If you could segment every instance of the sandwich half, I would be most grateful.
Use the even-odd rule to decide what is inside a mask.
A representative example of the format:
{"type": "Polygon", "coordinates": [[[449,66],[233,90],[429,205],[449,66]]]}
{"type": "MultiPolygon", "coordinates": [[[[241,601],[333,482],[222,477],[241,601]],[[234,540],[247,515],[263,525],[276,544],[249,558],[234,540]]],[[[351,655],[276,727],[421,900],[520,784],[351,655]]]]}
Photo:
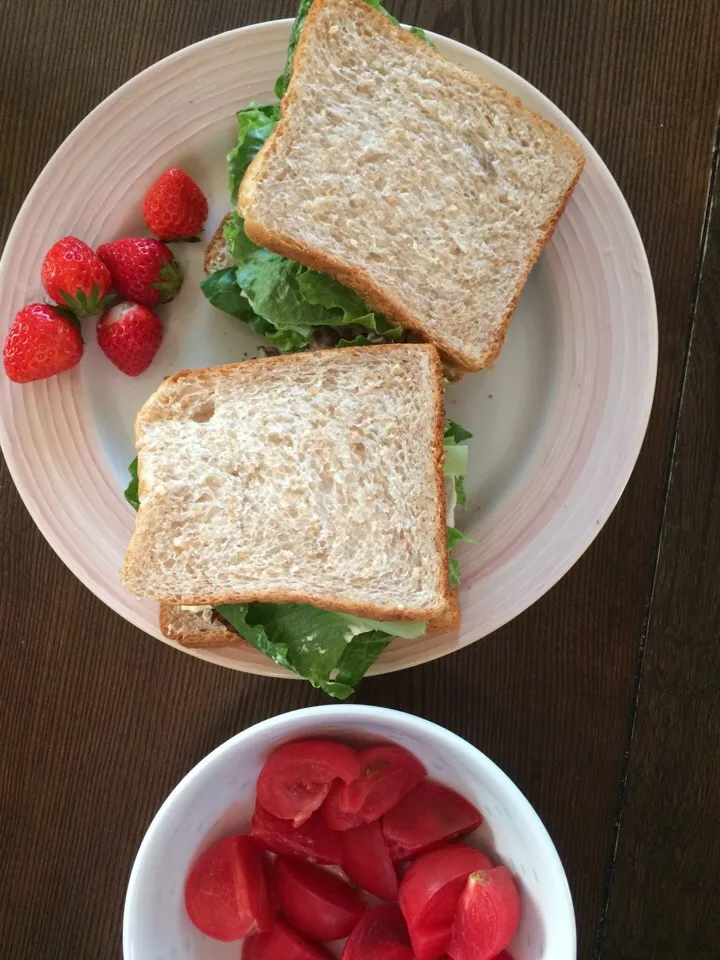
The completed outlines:
{"type": "Polygon", "coordinates": [[[584,166],[583,152],[572,139],[503,90],[442,57],[429,43],[405,30],[363,0],[314,0],[293,55],[289,86],[281,104],[281,119],[241,180],[237,207],[247,238],[259,246],[335,278],[358,294],[374,311],[437,347],[442,357],[461,373],[491,366],[502,346],[507,326],[532,267],[562,213],[584,166]]]}
{"type": "MultiPolygon", "coordinates": [[[[424,344],[401,344],[303,353],[181,373],[167,379],[143,407],[136,420],[139,506],[136,525],[121,575],[130,591],[162,602],[166,627],[173,607],[197,616],[198,634],[218,620],[203,610],[211,606],[226,623],[234,605],[301,605],[387,624],[389,632],[405,622],[412,631],[447,612],[453,605],[448,556],[443,467],[445,462],[442,369],[436,350],[424,344]]],[[[228,639],[218,630],[217,642],[228,639]]]]}

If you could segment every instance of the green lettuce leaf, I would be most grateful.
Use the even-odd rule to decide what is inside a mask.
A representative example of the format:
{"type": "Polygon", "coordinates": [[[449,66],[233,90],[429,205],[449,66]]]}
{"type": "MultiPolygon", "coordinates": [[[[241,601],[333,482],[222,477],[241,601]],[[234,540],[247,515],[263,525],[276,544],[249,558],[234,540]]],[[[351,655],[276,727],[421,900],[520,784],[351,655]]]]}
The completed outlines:
{"type": "Polygon", "coordinates": [[[330,276],[313,270],[308,270],[298,276],[298,284],[303,297],[309,303],[322,306],[332,313],[334,318],[333,326],[361,326],[380,336],[384,340],[399,340],[404,334],[401,326],[392,326],[383,316],[373,313],[358,294],[346,287],[330,276]]]}
{"type": "Polygon", "coordinates": [[[385,633],[379,632],[371,632],[356,638],[347,646],[337,665],[337,675],[334,682],[338,685],[352,689],[365,676],[366,672],[388,645],[392,638],[385,633]]]}
{"type": "Polygon", "coordinates": [[[447,529],[447,541],[448,549],[451,550],[461,542],[468,542],[472,543],[477,542],[472,538],[467,536],[454,527],[448,526],[447,529]]]}
{"type": "Polygon", "coordinates": [[[445,456],[443,469],[444,475],[451,476],[455,478],[464,476],[467,472],[468,456],[468,448],[464,445],[453,445],[445,448],[445,456]]]}
{"type": "Polygon", "coordinates": [[[237,113],[239,128],[237,143],[227,155],[230,194],[233,205],[237,203],[239,186],[250,163],[274,129],[280,118],[280,105],[258,106],[252,102],[250,105],[237,113]]]}
{"type": "Polygon", "coordinates": [[[464,475],[454,476],[454,482],[457,505],[461,508],[467,506],[467,496],[464,484],[464,475]]]}
{"type": "Polygon", "coordinates": [[[427,36],[424,30],[418,27],[413,26],[409,28],[409,32],[415,36],[423,41],[430,46],[434,46],[434,45],[427,36]]]}
{"type": "Polygon", "coordinates": [[[453,476],[457,505],[464,508],[467,503],[467,497],[464,485],[464,477],[467,471],[468,448],[461,443],[472,437],[471,433],[455,422],[448,419],[445,423],[444,445],[445,449],[445,458],[444,471],[445,475],[453,476]]]}
{"type": "MultiPolygon", "coordinates": [[[[449,552],[453,550],[455,546],[461,542],[476,542],[474,539],[463,534],[454,527],[447,526],[447,544],[449,552]]],[[[450,585],[454,587],[460,585],[460,573],[459,562],[450,556],[449,561],[449,575],[450,585]]]]}
{"type": "MultiPolygon", "coordinates": [[[[319,329],[335,330],[335,334],[321,337],[316,346],[336,346],[339,338],[349,341],[360,336],[368,336],[368,343],[396,340],[403,336],[403,328],[390,325],[383,317],[375,315],[359,296],[330,277],[308,269],[302,265],[256,245],[246,236],[241,218],[234,213],[225,224],[224,231],[235,266],[234,280],[248,302],[250,327],[263,335],[281,352],[297,352],[318,340],[319,329]]],[[[212,293],[215,282],[206,278],[205,285],[212,293]]],[[[231,280],[219,278],[218,286],[230,284],[231,280]]],[[[230,306],[237,306],[229,295],[230,306]]]]}
{"type": "Polygon", "coordinates": [[[237,281],[237,272],[235,267],[221,268],[204,277],[200,282],[202,292],[212,305],[234,317],[249,323],[255,316],[249,301],[242,291],[237,281]]]}
{"type": "Polygon", "coordinates": [[[299,675],[330,695],[342,699],[349,696],[368,668],[395,635],[422,635],[427,624],[397,624],[366,620],[301,604],[280,604],[252,603],[240,605],[223,605],[216,608],[244,639],[275,662],[299,675]]]}
{"type": "Polygon", "coordinates": [[[472,434],[454,421],[447,419],[445,422],[445,444],[448,445],[448,441],[452,441],[454,443],[461,443],[466,440],[472,438],[472,434]]]}
{"type": "Polygon", "coordinates": [[[312,270],[306,270],[298,279],[298,285],[303,298],[312,305],[319,305],[337,314],[338,323],[350,324],[355,323],[375,330],[375,319],[373,314],[368,311],[368,306],[355,292],[344,286],[332,277],[312,270]]]}
{"type": "Polygon", "coordinates": [[[124,492],[125,499],[135,510],[139,510],[138,475],[137,469],[138,465],[138,459],[136,456],[128,468],[131,480],[124,492]]]}

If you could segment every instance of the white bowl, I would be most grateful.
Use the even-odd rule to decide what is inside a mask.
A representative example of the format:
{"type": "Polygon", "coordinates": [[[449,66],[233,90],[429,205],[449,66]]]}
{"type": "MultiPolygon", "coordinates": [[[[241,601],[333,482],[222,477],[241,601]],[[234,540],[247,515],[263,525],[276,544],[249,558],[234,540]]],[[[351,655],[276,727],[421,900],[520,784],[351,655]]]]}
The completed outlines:
{"type": "Polygon", "coordinates": [[[512,781],[486,756],[461,738],[432,723],[399,711],[362,705],[333,705],[301,709],[261,722],[228,740],[198,764],[175,788],[156,815],[140,847],[131,874],[124,911],[123,945],[126,960],[239,960],[238,945],[215,942],[196,930],[185,913],[183,894],[185,877],[196,858],[221,837],[248,829],[253,808],[257,775],[270,752],[283,742],[311,736],[328,737],[363,745],[388,739],[409,749],[425,764],[431,776],[461,793],[482,811],[486,820],[470,840],[513,871],[521,890],[523,920],[509,951],[516,960],[576,960],[575,920],[568,883],[556,849],[536,813],[512,781]]]}

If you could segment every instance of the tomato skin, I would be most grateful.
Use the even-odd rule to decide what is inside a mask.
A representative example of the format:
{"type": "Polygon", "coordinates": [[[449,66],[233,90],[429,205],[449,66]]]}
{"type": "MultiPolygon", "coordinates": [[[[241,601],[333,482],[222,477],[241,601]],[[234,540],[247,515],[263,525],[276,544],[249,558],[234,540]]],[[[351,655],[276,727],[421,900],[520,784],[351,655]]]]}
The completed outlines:
{"type": "Polygon", "coordinates": [[[412,858],[429,851],[451,840],[460,839],[468,835],[482,823],[484,817],[471,803],[454,791],[435,782],[427,780],[422,782],[412,790],[390,811],[383,817],[383,831],[392,859],[396,861],[412,858]]]}
{"type": "Polygon", "coordinates": [[[242,952],[242,960],[332,960],[330,954],[320,946],[308,942],[289,926],[282,918],[278,917],[269,932],[253,935],[244,942],[242,952]]]}
{"type": "Polygon", "coordinates": [[[355,928],[347,942],[341,956],[341,960],[415,960],[406,926],[401,912],[397,904],[386,904],[368,910],[355,928]]]}
{"type": "Polygon", "coordinates": [[[382,900],[395,901],[398,896],[398,885],[397,874],[382,833],[381,825],[377,820],[341,833],[342,853],[342,865],[345,872],[356,884],[382,900]]]}
{"type": "Polygon", "coordinates": [[[327,740],[305,740],[286,744],[280,747],[271,754],[260,773],[257,783],[257,801],[269,812],[278,818],[291,820],[295,826],[299,826],[308,820],[324,801],[334,781],[339,779],[347,783],[357,778],[361,770],[358,752],[342,744],[327,740]]]}
{"type": "Polygon", "coordinates": [[[392,808],[414,787],[427,777],[425,768],[411,753],[402,747],[391,745],[383,745],[369,748],[360,752],[361,775],[351,783],[338,783],[333,787],[323,805],[322,812],[329,827],[335,830],[343,830],[379,819],[392,808]]]}
{"type": "Polygon", "coordinates": [[[318,812],[313,814],[311,818],[299,827],[293,827],[291,822],[274,816],[263,808],[261,804],[256,803],[249,834],[263,847],[277,854],[306,858],[319,864],[338,865],[342,862],[342,850],[339,834],[330,830],[318,812]]]}
{"type": "Polygon", "coordinates": [[[242,939],[250,933],[268,931],[272,925],[274,914],[274,904],[271,899],[267,879],[267,868],[262,851],[252,840],[241,836],[231,836],[214,845],[199,858],[188,875],[185,886],[185,901],[187,912],[194,925],[209,937],[226,942],[242,939]]]}
{"type": "Polygon", "coordinates": [[[367,908],[367,904],[359,892],[338,876],[320,867],[284,857],[277,857],[275,878],[278,902],[284,916],[296,930],[313,940],[323,941],[340,939],[349,935],[367,908]]]}
{"type": "Polygon", "coordinates": [[[513,877],[505,867],[500,866],[487,871],[476,871],[469,876],[460,898],[455,916],[448,953],[452,960],[494,960],[512,940],[520,921],[520,896],[513,877]]]}
{"type": "Polygon", "coordinates": [[[480,870],[492,870],[493,864],[487,856],[475,848],[461,844],[449,844],[423,855],[411,863],[400,884],[399,903],[408,926],[414,951],[418,960],[432,960],[445,954],[450,943],[453,920],[460,897],[470,874],[480,870]]]}

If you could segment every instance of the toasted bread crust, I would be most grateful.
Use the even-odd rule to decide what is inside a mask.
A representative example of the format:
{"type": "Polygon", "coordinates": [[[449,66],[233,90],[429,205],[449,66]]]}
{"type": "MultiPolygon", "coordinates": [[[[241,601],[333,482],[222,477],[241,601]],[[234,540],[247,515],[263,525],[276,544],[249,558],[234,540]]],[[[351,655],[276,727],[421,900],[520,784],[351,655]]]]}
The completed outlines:
{"type": "MultiPolygon", "coordinates": [[[[515,294],[490,343],[479,360],[471,358],[425,326],[421,317],[415,315],[374,281],[363,267],[348,262],[281,232],[271,230],[252,218],[250,207],[254,190],[263,177],[267,158],[274,154],[288,124],[288,119],[299,96],[295,89],[294,77],[302,65],[308,39],[314,23],[324,7],[332,4],[333,0],[314,0],[296,48],[293,71],[287,91],[281,103],[281,118],[277,126],[249,166],[240,188],[237,207],[239,214],[245,218],[245,232],[253,242],[314,269],[332,276],[361,295],[371,307],[402,326],[419,334],[428,342],[434,344],[445,360],[458,369],[457,380],[466,372],[474,372],[491,366],[499,354],[504,342],[507,329],[523,288],[544,245],[549,240],[586,163],[581,147],[565,133],[524,105],[521,100],[502,88],[488,83],[469,71],[464,71],[469,82],[486,90],[490,87],[498,100],[525,111],[552,134],[562,136],[578,162],[577,174],[561,199],[558,208],[543,227],[539,241],[526,261],[526,267],[518,281],[515,294]]],[[[437,50],[406,30],[390,23],[384,15],[361,0],[345,0],[355,7],[360,15],[374,22],[384,30],[393,31],[397,42],[440,60],[447,60],[437,50]]]]}
{"type": "MultiPolygon", "coordinates": [[[[343,347],[343,357],[367,357],[370,348],[375,356],[378,352],[421,351],[427,356],[434,374],[433,404],[434,432],[431,454],[434,471],[434,484],[439,507],[434,542],[441,564],[437,589],[439,598],[437,603],[410,610],[384,607],[371,602],[352,604],[317,593],[306,594],[291,590],[246,590],[230,595],[225,594],[148,596],[152,599],[174,605],[209,606],[260,601],[271,603],[306,603],[320,608],[371,619],[394,621],[418,621],[434,619],[446,610],[452,593],[449,584],[449,561],[446,538],[444,472],[444,397],[442,364],[435,348],[427,344],[387,344],[371,347],[343,347]]],[[[278,364],[290,365],[307,362],[308,353],[298,353],[192,370],[182,370],[167,378],[141,409],[136,419],[135,434],[138,442],[146,410],[157,394],[169,384],[192,376],[195,380],[230,372],[240,365],[246,370],[252,366],[261,371],[278,364]]],[[[143,457],[141,450],[138,457],[138,482],[140,509],[146,492],[142,466],[143,457]]],[[[337,350],[313,351],[314,362],[322,361],[323,356],[330,364],[337,355],[337,350]]],[[[134,534],[123,567],[135,562],[134,534]]]]}

